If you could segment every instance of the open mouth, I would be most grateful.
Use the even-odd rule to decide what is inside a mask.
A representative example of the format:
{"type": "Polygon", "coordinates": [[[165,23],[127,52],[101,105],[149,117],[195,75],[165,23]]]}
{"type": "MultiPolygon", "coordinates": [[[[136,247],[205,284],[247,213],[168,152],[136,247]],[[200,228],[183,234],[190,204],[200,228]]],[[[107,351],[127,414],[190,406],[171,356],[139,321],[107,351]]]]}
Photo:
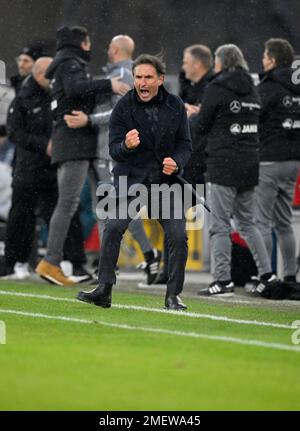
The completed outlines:
{"type": "Polygon", "coordinates": [[[150,94],[149,90],[145,89],[140,89],[140,92],[141,96],[146,97],[150,94]]]}

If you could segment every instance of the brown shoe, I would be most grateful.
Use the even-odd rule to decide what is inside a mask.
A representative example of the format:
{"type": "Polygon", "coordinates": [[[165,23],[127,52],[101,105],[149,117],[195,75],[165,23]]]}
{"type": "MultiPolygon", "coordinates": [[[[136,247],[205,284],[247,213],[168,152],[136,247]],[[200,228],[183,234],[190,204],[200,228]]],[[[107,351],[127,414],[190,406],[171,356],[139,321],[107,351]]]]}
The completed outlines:
{"type": "Polygon", "coordinates": [[[49,282],[60,286],[68,286],[75,285],[75,281],[74,283],[70,278],[66,277],[60,267],[52,264],[43,259],[38,265],[35,270],[38,275],[49,282]]]}

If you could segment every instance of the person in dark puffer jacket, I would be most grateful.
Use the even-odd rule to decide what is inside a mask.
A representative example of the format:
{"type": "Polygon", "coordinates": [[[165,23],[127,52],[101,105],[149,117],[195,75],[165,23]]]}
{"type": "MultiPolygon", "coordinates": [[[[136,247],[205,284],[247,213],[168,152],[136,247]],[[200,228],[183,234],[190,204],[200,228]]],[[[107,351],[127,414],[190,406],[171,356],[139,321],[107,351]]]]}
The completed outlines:
{"type": "Polygon", "coordinates": [[[259,133],[261,145],[260,154],[260,167],[259,184],[257,191],[256,221],[264,239],[270,257],[272,250],[272,230],[274,226],[283,259],[284,273],[284,282],[291,283],[296,283],[296,253],[295,238],[292,223],[292,204],[296,180],[300,166],[300,86],[295,80],[293,76],[294,71],[291,66],[294,58],[294,50],[288,41],[283,39],[270,39],[265,44],[265,49],[262,62],[263,62],[264,71],[259,87],[262,104],[259,133]]]}
{"type": "Polygon", "coordinates": [[[60,267],[65,239],[72,217],[78,207],[81,193],[91,160],[96,157],[96,149],[97,141],[96,130],[89,124],[79,129],[72,129],[68,127],[64,119],[65,114],[76,114],[79,110],[89,114],[94,110],[96,94],[110,94],[114,92],[124,94],[129,88],[117,79],[113,80],[105,79],[95,80],[89,79],[86,69],[90,56],[91,42],[87,30],[82,27],[63,27],[57,31],[57,52],[53,62],[47,70],[46,77],[51,80],[52,92],[52,101],[51,105],[55,121],[52,137],[52,163],[58,164],[58,180],[59,198],[50,223],[47,253],[45,257],[37,266],[36,271],[42,278],[59,285],[70,285],[75,283],[64,275],[60,267]]]}
{"type": "Polygon", "coordinates": [[[238,47],[230,44],[219,47],[216,52],[215,61],[215,67],[217,74],[208,87],[204,96],[196,130],[200,137],[206,135],[205,146],[207,171],[208,193],[211,209],[211,217],[210,236],[215,264],[214,273],[214,282],[206,289],[199,291],[199,295],[232,295],[234,287],[231,278],[231,245],[230,234],[231,228],[230,219],[233,214],[238,232],[245,238],[254,257],[260,277],[259,288],[263,288],[270,283],[275,282],[276,277],[272,276],[270,262],[261,234],[254,224],[254,189],[258,182],[259,156],[258,126],[260,106],[260,100],[251,77],[248,72],[248,68],[242,53],[238,47]]]}
{"type": "MultiPolygon", "coordinates": [[[[50,142],[52,127],[52,116],[50,108],[49,81],[44,77],[46,69],[53,60],[47,57],[41,57],[35,62],[32,73],[24,81],[22,87],[9,108],[7,124],[8,135],[16,145],[16,155],[14,164],[12,204],[7,222],[6,228],[4,262],[0,267],[0,278],[14,278],[21,279],[29,277],[28,262],[34,245],[35,229],[37,212],[42,219],[48,224],[56,204],[58,194],[56,172],[56,167],[51,164],[49,154],[50,142]]],[[[77,212],[72,219],[64,250],[66,257],[71,261],[78,274],[84,275],[81,268],[86,261],[83,243],[83,239],[79,212],[77,212]]]]}

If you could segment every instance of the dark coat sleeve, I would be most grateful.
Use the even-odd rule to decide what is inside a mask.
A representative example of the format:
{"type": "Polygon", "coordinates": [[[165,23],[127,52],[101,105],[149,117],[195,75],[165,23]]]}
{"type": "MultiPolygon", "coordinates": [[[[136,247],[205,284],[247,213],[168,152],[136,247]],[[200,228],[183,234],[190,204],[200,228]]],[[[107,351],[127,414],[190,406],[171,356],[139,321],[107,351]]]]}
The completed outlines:
{"type": "Polygon", "coordinates": [[[94,79],[96,80],[87,79],[85,70],[82,68],[78,62],[74,60],[70,60],[63,63],[60,67],[59,73],[61,77],[65,93],[67,97],[79,97],[86,96],[90,94],[99,94],[108,93],[112,92],[111,81],[108,79],[94,79]]]}
{"type": "Polygon", "coordinates": [[[49,141],[49,137],[51,134],[51,129],[47,135],[47,133],[39,134],[29,133],[26,128],[26,113],[28,108],[25,103],[23,99],[17,96],[12,102],[9,109],[8,113],[7,124],[8,136],[11,141],[16,145],[28,151],[41,153],[45,156],[47,147],[49,141]]]}
{"type": "Polygon", "coordinates": [[[192,144],[189,124],[184,104],[180,100],[180,112],[179,127],[176,134],[175,139],[175,150],[171,157],[174,159],[179,169],[179,170],[183,169],[188,162],[190,158],[192,151],[192,144]]]}
{"type": "Polygon", "coordinates": [[[128,110],[126,113],[123,105],[122,98],[114,108],[110,117],[109,124],[109,152],[114,161],[123,162],[127,160],[130,156],[138,151],[138,148],[134,149],[128,149],[125,145],[125,138],[128,131],[129,131],[125,121],[126,116],[128,115],[128,110]]]}
{"type": "Polygon", "coordinates": [[[274,86],[271,81],[265,81],[267,82],[262,82],[258,87],[261,105],[261,109],[260,113],[262,116],[269,111],[274,101],[275,104],[278,100],[278,93],[274,87],[274,86]]]}
{"type": "Polygon", "coordinates": [[[221,96],[220,94],[220,90],[216,84],[212,84],[207,87],[204,94],[200,113],[191,117],[190,123],[192,131],[193,140],[193,144],[198,147],[207,143],[206,139],[202,139],[204,135],[208,134],[213,125],[217,115],[217,111],[221,96]]]}

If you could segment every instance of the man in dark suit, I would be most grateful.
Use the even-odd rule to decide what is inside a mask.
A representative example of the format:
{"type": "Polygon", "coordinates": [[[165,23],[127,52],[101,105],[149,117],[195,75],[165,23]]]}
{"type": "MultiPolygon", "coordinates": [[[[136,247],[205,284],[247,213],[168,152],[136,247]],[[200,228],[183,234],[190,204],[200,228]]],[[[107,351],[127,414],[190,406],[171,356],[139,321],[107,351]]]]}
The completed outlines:
{"type": "Polygon", "coordinates": [[[130,188],[143,186],[147,193],[144,202],[151,211],[151,219],[157,217],[169,239],[170,255],[169,276],[165,301],[165,308],[179,310],[186,309],[179,296],[183,288],[185,268],[187,257],[187,237],[185,231],[184,210],[179,217],[176,211],[181,200],[180,193],[174,193],[174,199],[170,199],[169,214],[165,217],[163,204],[165,200],[155,194],[153,185],[164,186],[176,185],[180,188],[175,174],[183,169],[191,156],[191,139],[185,107],[180,98],[167,92],[163,85],[165,73],[165,65],[156,57],[144,54],[137,58],[133,64],[134,88],[118,102],[111,116],[110,123],[110,154],[117,163],[114,168],[114,177],[118,200],[118,207],[120,207],[122,180],[126,179],[127,187],[125,192],[127,209],[125,217],[110,217],[106,225],[103,237],[102,250],[99,265],[99,286],[91,292],[79,292],[77,299],[107,308],[111,306],[111,296],[112,286],[116,280],[114,269],[118,258],[121,239],[129,223],[133,217],[129,209],[133,199],[130,188]],[[153,218],[153,211],[159,216],[153,218]]]}

